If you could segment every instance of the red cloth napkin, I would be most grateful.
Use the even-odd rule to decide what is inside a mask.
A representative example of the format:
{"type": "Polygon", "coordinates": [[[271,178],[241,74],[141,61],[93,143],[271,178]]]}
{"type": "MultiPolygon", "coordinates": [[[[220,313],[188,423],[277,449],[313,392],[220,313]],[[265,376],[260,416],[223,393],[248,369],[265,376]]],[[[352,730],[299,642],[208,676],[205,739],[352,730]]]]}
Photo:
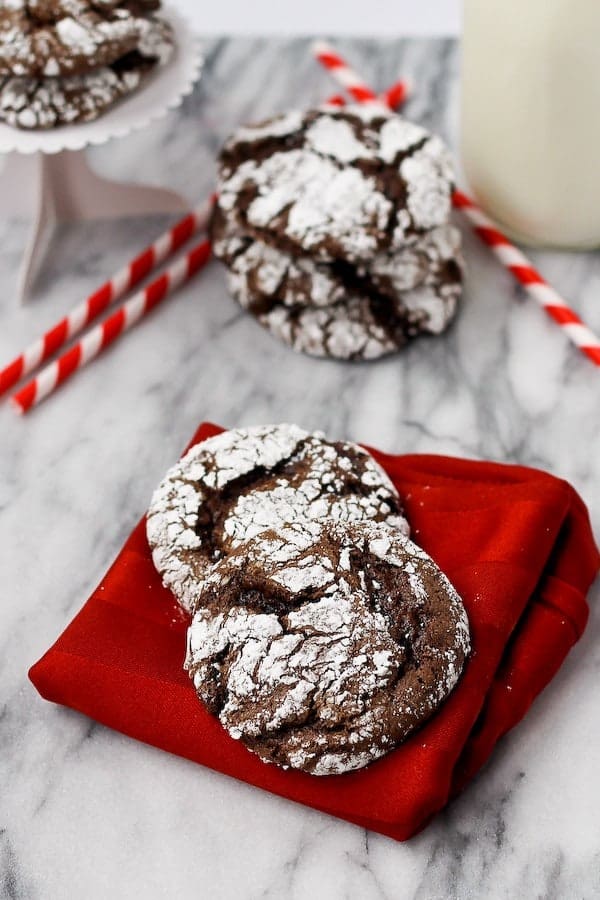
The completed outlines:
{"type": "MultiPolygon", "coordinates": [[[[153,568],[143,520],[135,529],[103,581],[54,646],[31,668],[30,677],[42,697],[71,707],[119,731],[262,788],[400,840],[407,839],[426,824],[487,760],[497,740],[520,720],[532,702],[554,675],[585,626],[588,614],[585,596],[600,564],[585,506],[569,484],[534,469],[432,456],[392,456],[373,451],[403,495],[415,538],[445,571],[463,598],[470,620],[473,651],[458,686],[432,719],[395,751],[362,771],[338,776],[318,777],[265,764],[228,736],[217,721],[205,711],[182,667],[185,645],[186,620],[153,568]]],[[[222,430],[206,423],[195,434],[194,444],[222,430]]]]}

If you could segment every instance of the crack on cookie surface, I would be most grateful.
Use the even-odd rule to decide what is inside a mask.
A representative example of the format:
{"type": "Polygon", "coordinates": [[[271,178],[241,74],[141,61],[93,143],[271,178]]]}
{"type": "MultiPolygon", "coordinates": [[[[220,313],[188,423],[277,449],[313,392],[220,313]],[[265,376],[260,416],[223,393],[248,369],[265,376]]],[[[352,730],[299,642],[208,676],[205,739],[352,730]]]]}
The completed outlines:
{"type": "Polygon", "coordinates": [[[155,565],[163,577],[163,581],[187,610],[192,610],[199,589],[211,566],[220,558],[259,534],[272,533],[280,540],[279,555],[288,544],[298,553],[297,540],[307,540],[302,531],[306,523],[315,523],[325,518],[340,521],[363,519],[385,520],[407,533],[408,528],[397,491],[383,470],[366,451],[353,444],[342,442],[332,443],[317,435],[311,435],[293,426],[281,425],[227,432],[198,445],[170,470],[155,492],[148,512],[147,531],[155,565]]]}
{"type": "Polygon", "coordinates": [[[367,261],[374,253],[402,245],[409,234],[419,235],[448,220],[453,179],[449,157],[439,138],[395,115],[366,115],[364,108],[351,107],[344,110],[314,110],[303,114],[291,113],[255,126],[240,128],[225,145],[220,156],[219,206],[244,234],[290,254],[307,252],[327,263],[341,258],[351,262],[367,261]]]}
{"type": "Polygon", "coordinates": [[[240,548],[215,567],[200,595],[190,630],[186,665],[201,699],[205,699],[205,677],[211,685],[208,702],[214,695],[214,683],[221,681],[227,688],[210,707],[228,731],[265,760],[319,774],[329,774],[358,768],[386,753],[424,722],[454,687],[469,649],[468,625],[462,603],[447,580],[426,554],[389,526],[363,522],[344,527],[328,525],[293,549],[286,545],[284,557],[280,557],[281,543],[276,535],[264,535],[240,548]],[[213,653],[228,649],[222,663],[215,664],[213,653]]]}
{"type": "MultiPolygon", "coordinates": [[[[238,206],[227,203],[218,205],[212,218],[211,229],[215,255],[227,265],[230,293],[273,334],[299,351],[315,355],[354,360],[371,359],[396,351],[420,334],[439,334],[448,326],[455,314],[462,287],[462,262],[460,254],[460,232],[448,224],[403,237],[404,245],[395,249],[379,249],[368,261],[347,259],[332,244],[324,259],[317,248],[299,248],[285,230],[291,208],[288,203],[268,225],[260,227],[239,220],[240,208],[247,208],[259,196],[257,186],[247,185],[241,192],[238,206]]],[[[391,206],[385,229],[389,238],[403,209],[396,200],[391,206]]],[[[423,139],[416,146],[423,148],[423,139]]]]}

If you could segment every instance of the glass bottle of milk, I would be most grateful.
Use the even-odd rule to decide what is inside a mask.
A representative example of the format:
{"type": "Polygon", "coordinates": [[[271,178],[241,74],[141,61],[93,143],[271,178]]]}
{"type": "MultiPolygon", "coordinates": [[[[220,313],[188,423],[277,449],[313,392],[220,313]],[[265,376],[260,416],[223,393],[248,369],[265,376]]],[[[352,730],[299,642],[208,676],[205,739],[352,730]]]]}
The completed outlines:
{"type": "Polygon", "coordinates": [[[600,247],[600,0],[464,0],[464,25],[462,55],[462,156],[467,179],[479,202],[490,215],[515,237],[529,244],[579,248],[600,247]]]}

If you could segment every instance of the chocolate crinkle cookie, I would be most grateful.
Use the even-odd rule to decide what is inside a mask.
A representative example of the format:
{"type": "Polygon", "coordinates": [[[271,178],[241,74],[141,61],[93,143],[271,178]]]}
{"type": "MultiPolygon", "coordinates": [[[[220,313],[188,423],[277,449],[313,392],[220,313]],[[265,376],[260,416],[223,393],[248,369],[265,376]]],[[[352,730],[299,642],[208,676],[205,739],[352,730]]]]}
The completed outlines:
{"type": "Polygon", "coordinates": [[[305,255],[295,255],[247,235],[241,236],[217,208],[212,225],[215,254],[226,263],[229,288],[235,298],[275,335],[295,349],[316,356],[344,359],[372,359],[398,350],[412,338],[422,334],[440,334],[454,316],[462,288],[462,272],[460,262],[460,233],[450,225],[439,226],[422,237],[411,236],[400,250],[378,252],[368,264],[353,265],[344,261],[326,263],[305,255]]]}
{"type": "Polygon", "coordinates": [[[97,117],[119,100],[138,88],[144,79],[158,66],[167,62],[173,52],[174,40],[171,26],[155,12],[160,6],[158,0],[6,0],[0,1],[0,120],[24,129],[41,129],[88,121],[97,117]]]}
{"type": "Polygon", "coordinates": [[[386,474],[366,450],[353,443],[328,441],[320,434],[307,432],[294,425],[283,424],[226,431],[195,446],[169,471],[153,495],[147,517],[147,533],[154,563],[164,582],[185,610],[192,612],[204,581],[214,564],[267,531],[276,534],[280,540],[293,542],[308,521],[351,522],[366,520],[386,523],[405,534],[409,531],[398,492],[386,474]]]}
{"type": "Polygon", "coordinates": [[[230,291],[264,326],[295,348],[314,355],[348,359],[370,359],[397,350],[417,334],[440,334],[454,316],[462,286],[461,234],[449,222],[454,177],[449,155],[441,139],[403,118],[373,107],[351,106],[341,110],[327,109],[290,113],[254,127],[240,128],[225,145],[219,159],[218,198],[211,228],[215,253],[228,267],[230,291]]]}
{"type": "Polygon", "coordinates": [[[241,545],[216,564],[201,588],[189,632],[186,666],[199,697],[229,733],[264,761],[318,775],[340,774],[362,768],[392,750],[430,717],[456,685],[470,648],[468,620],[462,602],[451,584],[427,554],[390,525],[363,521],[346,524],[303,521],[284,537],[277,527],[241,545]]]}

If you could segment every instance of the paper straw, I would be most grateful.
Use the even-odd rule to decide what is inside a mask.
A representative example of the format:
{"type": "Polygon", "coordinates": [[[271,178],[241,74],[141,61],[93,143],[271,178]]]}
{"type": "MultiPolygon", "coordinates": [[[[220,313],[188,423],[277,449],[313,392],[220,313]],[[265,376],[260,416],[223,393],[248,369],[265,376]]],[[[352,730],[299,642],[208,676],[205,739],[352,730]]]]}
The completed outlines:
{"type": "MultiPolygon", "coordinates": [[[[407,80],[398,80],[391,85],[388,89],[376,98],[377,105],[382,105],[386,108],[397,109],[408,99],[409,93],[409,86],[407,80]]],[[[336,93],[323,104],[326,107],[341,107],[345,106],[347,102],[344,96],[336,93]]]]}
{"type": "Polygon", "coordinates": [[[387,90],[383,94],[379,95],[381,101],[388,107],[392,109],[398,109],[408,98],[411,89],[410,84],[407,79],[403,79],[396,82],[387,90]]]}
{"type": "MultiPolygon", "coordinates": [[[[546,312],[555,323],[560,327],[571,342],[596,365],[600,367],[600,339],[585,324],[559,293],[546,282],[529,260],[495,225],[473,200],[463,192],[456,190],[453,195],[453,205],[463,213],[477,235],[491,250],[496,257],[526,291],[546,312]]],[[[377,96],[330,44],[318,40],[313,46],[313,55],[331,74],[336,81],[347,90],[350,95],[359,102],[373,103],[377,96]]]]}
{"type": "Polygon", "coordinates": [[[207,226],[214,199],[210,198],[198,206],[159,237],[79,305],[29,346],[0,372],[0,395],[13,387],[19,380],[33,371],[52,356],[71,339],[79,334],[96,319],[114,302],[124,296],[165,260],[170,257],[195,234],[207,226]]]}
{"type": "Polygon", "coordinates": [[[191,277],[209,261],[211,253],[210,242],[205,240],[196,246],[146,287],[124,303],[103,322],[92,329],[77,343],[56,360],[47,366],[10,399],[18,412],[25,413],[51,394],[77,371],[89,363],[118,338],[142,319],[166,297],[191,277]]]}
{"type": "Polygon", "coordinates": [[[382,104],[380,98],[357,75],[355,71],[348,66],[346,62],[335,50],[333,46],[324,41],[320,40],[313,42],[312,51],[317,60],[330,72],[338,83],[359,103],[367,103],[382,104]]]}
{"type": "MultiPolygon", "coordinates": [[[[110,344],[142,318],[178,285],[189,278],[209,260],[210,244],[206,241],[192,250],[186,257],[125,303],[111,316],[53,363],[47,366],[10,399],[18,413],[25,413],[52,393],[73,374],[97,356],[110,344]]],[[[25,374],[31,371],[55,352],[69,339],[80,332],[112,302],[122,295],[162,261],[175,252],[197,230],[206,227],[215,196],[207,203],[199,206],[141,253],[125,268],[36,343],[1,373],[7,380],[0,392],[12,386],[25,374]],[[54,332],[58,336],[49,338],[54,332]]],[[[401,104],[408,94],[404,82],[396,82],[384,93],[389,103],[401,104]]],[[[342,106],[346,103],[343,96],[335,95],[327,100],[325,105],[342,106]]]]}
{"type": "Polygon", "coordinates": [[[548,284],[532,265],[528,258],[501,233],[490,219],[473,200],[461,191],[455,190],[453,197],[453,205],[462,212],[469,221],[478,237],[489,247],[497,258],[511,273],[527,292],[563,330],[567,336],[591,361],[600,367],[600,339],[585,325],[581,319],[554,288],[548,284]]]}

